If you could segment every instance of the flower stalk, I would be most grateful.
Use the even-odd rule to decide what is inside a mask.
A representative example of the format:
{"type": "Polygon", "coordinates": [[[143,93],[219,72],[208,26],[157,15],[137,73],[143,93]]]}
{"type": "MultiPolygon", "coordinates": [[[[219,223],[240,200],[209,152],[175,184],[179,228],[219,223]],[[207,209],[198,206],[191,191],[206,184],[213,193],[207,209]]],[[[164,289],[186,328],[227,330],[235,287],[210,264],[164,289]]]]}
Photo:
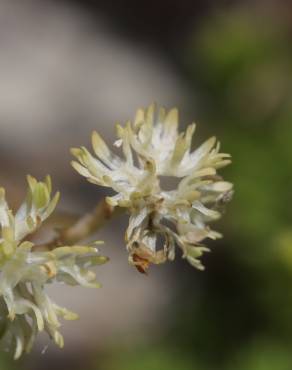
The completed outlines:
{"type": "Polygon", "coordinates": [[[121,209],[115,208],[108,204],[104,198],[94,207],[92,211],[78,217],[75,217],[75,221],[71,223],[71,225],[67,227],[57,230],[57,235],[50,241],[36,247],[45,250],[50,250],[58,246],[66,244],[66,245],[70,246],[85,240],[90,237],[94,234],[100,229],[117,214],[120,213],[121,209]]]}

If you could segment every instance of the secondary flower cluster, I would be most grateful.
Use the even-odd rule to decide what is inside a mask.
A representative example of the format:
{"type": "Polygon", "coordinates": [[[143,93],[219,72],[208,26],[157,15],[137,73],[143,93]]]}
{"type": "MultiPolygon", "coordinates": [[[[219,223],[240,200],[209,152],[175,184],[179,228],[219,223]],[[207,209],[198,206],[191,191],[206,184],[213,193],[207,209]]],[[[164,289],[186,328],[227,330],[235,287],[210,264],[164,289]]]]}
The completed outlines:
{"type": "Polygon", "coordinates": [[[220,153],[220,145],[213,136],[195,150],[191,149],[192,139],[195,129],[195,124],[188,126],[185,132],[178,133],[178,109],[172,109],[168,112],[163,108],[156,110],[153,104],[147,109],[137,111],[133,124],[128,121],[124,128],[117,124],[117,140],[114,145],[121,148],[123,153],[122,158],[111,151],[97,132],[93,132],[92,139],[94,156],[84,147],[72,149],[72,154],[79,160],[72,162],[73,167],[91,183],[112,188],[117,194],[106,199],[110,205],[127,208],[130,216],[125,238],[129,255],[129,261],[141,272],[146,272],[150,263],[158,264],[175,258],[175,245],[182,249],[182,256],[198,269],[204,269],[199,258],[207,248],[201,244],[205,238],[215,239],[221,236],[218,232],[211,230],[209,224],[220,218],[222,205],[232,196],[232,184],[224,181],[217,174],[217,170],[230,163],[229,154],[220,153]],[[171,183],[173,177],[178,179],[178,185],[171,190],[164,189],[161,183],[164,178],[171,183]]]}
{"type": "Polygon", "coordinates": [[[88,269],[94,265],[106,262],[106,258],[97,254],[96,248],[83,246],[62,246],[49,251],[38,251],[37,246],[26,239],[33,234],[50,215],[58,202],[59,192],[51,200],[51,181],[49,176],[44,182],[40,182],[28,175],[28,191],[26,199],[14,216],[5,199],[5,190],[0,187],[0,311],[1,343],[5,350],[13,349],[15,358],[21,357],[21,353],[30,351],[38,332],[45,330],[58,346],[62,347],[64,343],[63,338],[59,330],[60,325],[59,318],[67,320],[75,320],[77,315],[56,304],[45,292],[45,285],[54,281],[59,281],[71,285],[80,285],[88,287],[98,287],[95,278],[95,273],[88,269]]]}

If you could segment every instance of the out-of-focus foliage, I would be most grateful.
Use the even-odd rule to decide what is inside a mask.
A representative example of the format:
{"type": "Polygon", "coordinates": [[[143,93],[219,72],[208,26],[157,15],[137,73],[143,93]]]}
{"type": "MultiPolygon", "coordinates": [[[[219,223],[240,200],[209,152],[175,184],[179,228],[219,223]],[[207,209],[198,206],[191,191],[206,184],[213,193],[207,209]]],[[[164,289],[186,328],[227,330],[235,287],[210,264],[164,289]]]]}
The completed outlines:
{"type": "Polygon", "coordinates": [[[227,370],[234,370],[232,369],[243,370],[272,370],[276,369],[281,370],[287,370],[291,369],[292,356],[290,348],[286,346],[279,346],[279,344],[272,341],[268,342],[260,340],[255,340],[257,341],[251,343],[249,347],[240,352],[235,358],[231,360],[230,365],[227,370]]]}
{"type": "Polygon", "coordinates": [[[125,348],[117,350],[114,356],[102,366],[103,370],[134,370],[138,369],[143,370],[190,370],[203,369],[193,360],[186,357],[178,351],[172,351],[168,348],[159,347],[155,349],[146,345],[141,347],[138,346],[129,350],[125,349],[125,348]]]}
{"type": "Polygon", "coordinates": [[[226,150],[232,154],[233,163],[225,176],[235,183],[235,196],[226,220],[227,236],[221,250],[213,257],[214,265],[207,272],[200,295],[196,297],[196,301],[184,306],[181,310],[175,333],[185,340],[189,350],[198,351],[208,364],[226,369],[230,361],[238,354],[236,368],[261,370],[271,368],[284,369],[292,367],[292,359],[284,349],[292,345],[292,327],[291,322],[292,292],[291,288],[292,278],[292,215],[290,205],[292,193],[292,93],[292,63],[291,38],[285,25],[271,19],[261,19],[241,9],[209,19],[189,45],[186,59],[187,71],[201,99],[201,120],[208,123],[221,136],[226,150]],[[259,336],[263,338],[263,343],[252,347],[250,342],[259,336]],[[192,324],[184,318],[194,317],[192,324]],[[268,351],[269,357],[263,358],[268,351]]]}
{"type": "MultiPolygon", "coordinates": [[[[275,19],[262,17],[240,8],[208,18],[191,39],[181,62],[193,93],[200,101],[200,112],[195,113],[199,121],[207,124],[207,131],[214,132],[220,137],[225,151],[232,153],[233,163],[224,173],[224,177],[235,184],[235,197],[224,219],[224,240],[209,257],[207,272],[201,275],[192,272],[181,274],[182,289],[176,302],[184,302],[174,308],[171,327],[164,339],[165,357],[157,368],[163,369],[175,355],[184,370],[190,362],[194,369],[287,370],[292,368],[292,214],[291,210],[292,192],[292,64],[291,34],[286,24],[275,19]]],[[[152,369],[151,359],[156,358],[156,349],[148,349],[147,357],[137,356],[143,369],[152,369]]],[[[137,367],[138,361],[135,356],[128,355],[126,368],[137,367]]],[[[119,364],[113,365],[110,369],[120,369],[119,364]]],[[[175,367],[175,360],[170,361],[175,367]]]]}
{"type": "Polygon", "coordinates": [[[17,362],[13,361],[13,359],[9,356],[5,354],[2,352],[0,356],[0,369],[3,370],[14,370],[25,369],[25,367],[20,367],[21,365],[17,362]]]}
{"type": "MultiPolygon", "coordinates": [[[[271,19],[260,19],[255,15],[238,10],[208,20],[191,44],[187,54],[187,61],[190,74],[198,88],[202,98],[204,120],[216,127],[218,134],[223,135],[225,147],[232,153],[234,165],[228,171],[238,186],[233,207],[235,217],[231,220],[234,232],[243,240],[251,240],[255,243],[265,242],[266,248],[282,228],[289,227],[291,213],[287,204],[291,198],[292,170],[292,152],[289,144],[292,138],[292,63],[291,40],[285,26],[271,19]]],[[[262,254],[262,248],[257,248],[251,252],[262,254]]]]}

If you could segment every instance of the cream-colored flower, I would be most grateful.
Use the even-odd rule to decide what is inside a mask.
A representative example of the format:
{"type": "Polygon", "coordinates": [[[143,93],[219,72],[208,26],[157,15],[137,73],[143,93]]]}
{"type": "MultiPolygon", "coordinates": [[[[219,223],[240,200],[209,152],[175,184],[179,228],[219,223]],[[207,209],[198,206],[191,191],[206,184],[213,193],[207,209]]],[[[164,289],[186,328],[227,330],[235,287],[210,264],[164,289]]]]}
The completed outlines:
{"type": "Polygon", "coordinates": [[[48,251],[38,251],[32,242],[24,240],[31,234],[35,232],[53,211],[57,203],[59,196],[58,192],[51,200],[51,182],[48,176],[44,182],[40,182],[28,175],[28,193],[25,201],[15,215],[9,208],[5,198],[5,190],[0,187],[0,223],[1,227],[0,236],[0,310],[1,344],[7,350],[14,350],[14,357],[19,358],[23,352],[30,351],[38,332],[45,330],[59,347],[63,347],[63,337],[59,331],[60,325],[59,318],[70,320],[76,319],[77,315],[57,305],[45,292],[45,285],[54,281],[58,281],[73,285],[80,285],[88,287],[99,287],[95,280],[95,275],[89,268],[94,265],[104,263],[106,258],[97,254],[96,248],[81,246],[64,246],[48,251]]]}
{"type": "Polygon", "coordinates": [[[129,122],[123,127],[117,125],[118,140],[114,143],[116,147],[122,147],[123,158],[113,153],[95,131],[92,136],[92,143],[95,157],[84,147],[72,149],[72,154],[79,160],[72,162],[73,167],[90,181],[95,184],[112,188],[117,194],[106,199],[111,206],[125,207],[130,215],[129,224],[126,234],[126,241],[129,254],[129,261],[142,272],[146,271],[150,263],[161,263],[175,258],[175,244],[181,248],[183,257],[199,270],[203,268],[199,258],[203,252],[209,250],[200,243],[207,238],[216,239],[222,235],[210,229],[209,224],[221,217],[221,205],[229,200],[232,193],[232,184],[224,181],[217,174],[217,170],[230,163],[230,155],[219,152],[220,146],[213,136],[192,152],[191,146],[195,125],[191,125],[182,133],[178,133],[178,109],[172,109],[168,112],[163,108],[159,108],[157,113],[154,104],[145,110],[139,109],[133,123],[129,122]],[[172,190],[164,190],[160,180],[171,177],[178,178],[178,185],[172,190]]]}

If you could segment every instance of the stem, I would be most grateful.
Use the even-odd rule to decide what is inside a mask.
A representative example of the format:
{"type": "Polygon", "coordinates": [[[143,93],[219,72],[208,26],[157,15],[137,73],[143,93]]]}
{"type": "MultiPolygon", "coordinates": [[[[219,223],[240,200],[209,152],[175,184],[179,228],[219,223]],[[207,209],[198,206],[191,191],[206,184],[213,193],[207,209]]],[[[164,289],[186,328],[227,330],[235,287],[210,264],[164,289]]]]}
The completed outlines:
{"type": "Polygon", "coordinates": [[[114,208],[106,203],[104,198],[94,209],[91,213],[88,213],[83,216],[74,224],[68,228],[61,231],[60,234],[60,240],[63,244],[72,245],[81,240],[85,239],[100,228],[113,216],[114,208]]]}
{"type": "Polygon", "coordinates": [[[118,213],[119,207],[115,208],[106,203],[105,199],[102,199],[93,210],[93,211],[82,216],[72,225],[59,231],[57,236],[52,240],[40,246],[36,246],[36,249],[43,248],[47,250],[50,250],[62,245],[73,245],[78,242],[85,239],[91,235],[99,229],[108,221],[112,218],[114,214],[118,213]]]}

